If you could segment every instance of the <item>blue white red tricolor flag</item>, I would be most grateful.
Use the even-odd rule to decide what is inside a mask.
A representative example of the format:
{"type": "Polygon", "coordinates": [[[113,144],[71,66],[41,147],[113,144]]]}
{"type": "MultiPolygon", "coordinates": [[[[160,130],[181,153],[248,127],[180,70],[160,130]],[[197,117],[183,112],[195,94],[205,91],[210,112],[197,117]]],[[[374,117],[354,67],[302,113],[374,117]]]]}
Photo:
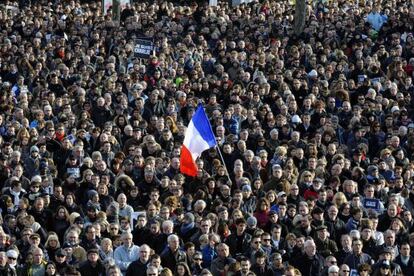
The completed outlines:
{"type": "Polygon", "coordinates": [[[211,128],[210,123],[202,105],[200,103],[197,109],[192,118],[189,124],[185,133],[184,141],[181,149],[180,162],[180,171],[184,174],[191,176],[196,176],[198,168],[197,169],[196,161],[201,155],[205,150],[215,147],[217,144],[214,134],[211,128]]]}

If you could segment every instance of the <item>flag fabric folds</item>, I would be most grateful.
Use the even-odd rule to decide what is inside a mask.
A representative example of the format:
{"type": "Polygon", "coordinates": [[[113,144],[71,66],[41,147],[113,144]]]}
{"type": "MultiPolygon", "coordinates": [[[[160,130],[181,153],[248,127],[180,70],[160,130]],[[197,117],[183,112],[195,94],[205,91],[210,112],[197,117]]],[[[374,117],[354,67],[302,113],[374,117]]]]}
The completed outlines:
{"type": "Polygon", "coordinates": [[[191,176],[197,176],[197,171],[196,160],[202,153],[204,151],[213,147],[217,146],[216,140],[211,128],[210,123],[204,110],[203,106],[199,104],[197,109],[192,118],[187,128],[185,135],[184,141],[181,149],[180,162],[180,169],[181,173],[191,176]]]}

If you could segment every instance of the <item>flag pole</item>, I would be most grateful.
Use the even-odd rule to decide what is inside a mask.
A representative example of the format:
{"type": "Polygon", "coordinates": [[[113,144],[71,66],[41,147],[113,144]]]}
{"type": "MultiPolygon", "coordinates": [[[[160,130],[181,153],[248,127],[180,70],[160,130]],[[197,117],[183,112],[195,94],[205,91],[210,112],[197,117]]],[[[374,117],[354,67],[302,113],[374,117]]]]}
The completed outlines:
{"type": "MultiPolygon", "coordinates": [[[[218,152],[226,172],[226,177],[227,175],[228,181],[232,182],[231,181],[227,167],[222,154],[221,151],[221,150],[217,142],[217,138],[216,140],[216,144],[215,148],[217,152],[218,152]]],[[[214,134],[214,132],[211,125],[210,120],[209,122],[210,132],[214,134]]],[[[204,105],[203,107],[202,103],[199,103],[199,104],[203,109],[204,111],[204,105]]],[[[210,119],[207,117],[206,115],[207,119],[210,119]]],[[[207,115],[206,112],[205,114],[207,115]]]]}
{"type": "Polygon", "coordinates": [[[221,150],[218,144],[217,143],[216,147],[215,147],[220,156],[222,162],[226,172],[226,177],[227,175],[228,181],[232,182],[231,181],[228,170],[227,169],[226,164],[222,155],[221,150]]]}

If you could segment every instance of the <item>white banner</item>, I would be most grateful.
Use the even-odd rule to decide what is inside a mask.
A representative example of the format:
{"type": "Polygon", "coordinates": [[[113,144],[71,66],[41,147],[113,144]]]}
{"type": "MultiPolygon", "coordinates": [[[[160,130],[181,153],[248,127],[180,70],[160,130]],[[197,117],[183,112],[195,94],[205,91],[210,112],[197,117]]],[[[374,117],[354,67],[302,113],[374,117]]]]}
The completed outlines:
{"type": "MultiPolygon", "coordinates": [[[[108,10],[109,9],[110,9],[113,4],[113,0],[103,0],[103,6],[104,12],[103,10],[104,15],[106,15],[108,10]]],[[[125,8],[127,4],[130,4],[130,0],[120,0],[121,11],[125,8]]]]}

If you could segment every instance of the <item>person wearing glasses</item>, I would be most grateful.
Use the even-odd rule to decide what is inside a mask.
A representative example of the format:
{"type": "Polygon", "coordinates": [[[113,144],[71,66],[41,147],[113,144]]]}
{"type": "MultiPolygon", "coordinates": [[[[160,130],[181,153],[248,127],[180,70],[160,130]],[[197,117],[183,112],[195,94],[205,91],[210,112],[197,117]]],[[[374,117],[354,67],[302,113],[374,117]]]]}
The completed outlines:
{"type": "Polygon", "coordinates": [[[375,271],[374,271],[373,275],[384,276],[398,275],[402,275],[402,273],[400,274],[393,274],[392,268],[391,264],[389,260],[383,260],[381,261],[380,261],[379,265],[375,271]]]}
{"type": "Polygon", "coordinates": [[[12,249],[11,249],[6,252],[7,260],[7,262],[10,268],[16,271],[18,263],[17,262],[19,254],[16,250],[12,249]]]}
{"type": "Polygon", "coordinates": [[[350,269],[348,265],[344,264],[343,263],[340,267],[339,274],[339,276],[349,276],[350,274],[350,269]]]}
{"type": "Polygon", "coordinates": [[[249,258],[252,264],[256,263],[256,253],[259,252],[265,253],[264,249],[262,247],[261,240],[261,236],[256,236],[251,239],[250,246],[247,250],[245,254],[245,256],[249,258]]]}
{"type": "Polygon", "coordinates": [[[194,253],[193,258],[192,271],[192,275],[197,275],[201,274],[201,273],[203,269],[203,262],[202,253],[198,251],[194,253]]]}
{"type": "MultiPolygon", "coordinates": [[[[332,255],[330,255],[325,258],[325,262],[324,264],[325,268],[323,274],[324,275],[325,275],[329,272],[329,268],[333,266],[337,266],[337,262],[336,258],[332,255]]],[[[339,271],[339,266],[338,269],[339,271]]]]}
{"type": "MultiPolygon", "coordinates": [[[[17,254],[16,251],[12,250],[16,253],[15,255],[16,255],[14,259],[14,269],[10,264],[9,258],[5,252],[0,252],[0,273],[3,275],[8,275],[12,276],[17,275],[16,272],[15,268],[16,264],[17,254]]],[[[14,258],[12,257],[10,257],[10,258],[14,258]]],[[[11,251],[10,249],[9,251],[11,251]]]]}

